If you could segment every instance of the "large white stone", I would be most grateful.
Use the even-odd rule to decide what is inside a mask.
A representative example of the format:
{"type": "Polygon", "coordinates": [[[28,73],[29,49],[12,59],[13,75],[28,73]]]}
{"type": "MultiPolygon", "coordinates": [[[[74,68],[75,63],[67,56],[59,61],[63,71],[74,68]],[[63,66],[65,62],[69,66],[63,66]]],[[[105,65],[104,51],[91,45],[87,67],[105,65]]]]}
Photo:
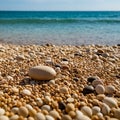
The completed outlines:
{"type": "Polygon", "coordinates": [[[41,66],[37,66],[30,68],[29,72],[29,76],[33,79],[38,80],[49,80],[53,79],[56,75],[56,71],[52,68],[48,66],[47,66],[39,65],[41,66]]]}

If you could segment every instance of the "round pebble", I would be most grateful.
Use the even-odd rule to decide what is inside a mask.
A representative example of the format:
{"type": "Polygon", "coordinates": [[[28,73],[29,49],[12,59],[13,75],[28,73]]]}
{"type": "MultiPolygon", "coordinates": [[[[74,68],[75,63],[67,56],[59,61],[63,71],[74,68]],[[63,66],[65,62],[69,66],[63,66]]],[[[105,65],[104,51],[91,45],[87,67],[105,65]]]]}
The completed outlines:
{"type": "Polygon", "coordinates": [[[18,115],[14,115],[10,117],[10,120],[18,120],[19,116],[18,115]]]}
{"type": "Polygon", "coordinates": [[[60,119],[61,118],[59,114],[56,110],[53,110],[48,113],[56,119],[60,119]]]}
{"type": "Polygon", "coordinates": [[[102,80],[94,80],[92,83],[93,86],[95,87],[100,84],[102,84],[103,86],[103,84],[102,80]]]}
{"type": "Polygon", "coordinates": [[[103,104],[102,108],[101,109],[101,110],[104,115],[108,115],[111,109],[110,108],[107,104],[103,104]]]}
{"type": "Polygon", "coordinates": [[[10,110],[15,114],[18,113],[19,109],[18,107],[14,107],[10,110]]]}
{"type": "Polygon", "coordinates": [[[93,116],[92,115],[92,111],[91,108],[87,106],[83,106],[81,109],[81,112],[85,115],[89,117],[93,116]]]}
{"type": "Polygon", "coordinates": [[[31,78],[37,80],[50,80],[55,78],[56,74],[55,70],[52,68],[48,66],[47,66],[39,65],[41,66],[37,66],[30,68],[29,73],[28,73],[31,78]]]}
{"type": "Polygon", "coordinates": [[[23,106],[21,107],[20,107],[18,112],[19,114],[20,115],[26,117],[28,116],[29,112],[27,108],[23,106]]]}
{"type": "Polygon", "coordinates": [[[67,93],[68,93],[68,88],[66,87],[61,87],[60,90],[60,92],[64,94],[67,93]]]}
{"type": "Polygon", "coordinates": [[[113,94],[115,91],[115,87],[111,85],[109,85],[105,87],[105,89],[106,93],[111,94],[113,94]]]}
{"type": "Polygon", "coordinates": [[[37,97],[36,102],[39,107],[43,105],[43,102],[41,98],[38,98],[37,97]]]}
{"type": "Polygon", "coordinates": [[[48,115],[46,115],[46,120],[55,120],[52,116],[48,115]]]}
{"type": "Polygon", "coordinates": [[[45,115],[39,112],[35,115],[34,119],[35,117],[35,120],[46,120],[45,115]]]}
{"type": "Polygon", "coordinates": [[[51,109],[52,108],[48,105],[44,105],[40,108],[43,110],[45,110],[50,111],[51,109]]]}
{"type": "Polygon", "coordinates": [[[95,106],[93,108],[92,106],[92,111],[93,115],[95,115],[100,112],[101,109],[99,108],[101,107],[95,106]]]}
{"type": "Polygon", "coordinates": [[[66,112],[69,113],[70,111],[74,111],[75,109],[75,108],[74,104],[70,103],[69,102],[66,106],[66,112]]]}
{"type": "Polygon", "coordinates": [[[6,116],[2,115],[0,116],[0,120],[8,120],[10,119],[6,116]]]}
{"type": "Polygon", "coordinates": [[[30,96],[31,95],[31,91],[27,89],[23,89],[22,93],[23,95],[27,95],[30,96]]]}
{"type": "Polygon", "coordinates": [[[69,98],[68,97],[67,102],[71,103],[74,102],[74,98],[69,98]]]}
{"type": "Polygon", "coordinates": [[[68,115],[63,115],[62,118],[62,120],[72,120],[72,118],[68,115]]]}
{"type": "Polygon", "coordinates": [[[120,119],[120,108],[119,108],[115,110],[114,113],[114,117],[120,119]]]}
{"type": "Polygon", "coordinates": [[[0,108],[0,116],[5,114],[5,110],[2,108],[0,108]]]}
{"type": "Polygon", "coordinates": [[[105,89],[103,85],[100,84],[96,86],[95,89],[96,93],[99,94],[104,94],[105,93],[105,89]]]}
{"type": "Polygon", "coordinates": [[[94,93],[94,89],[93,86],[85,86],[83,89],[82,93],[85,95],[87,94],[94,93]]]}

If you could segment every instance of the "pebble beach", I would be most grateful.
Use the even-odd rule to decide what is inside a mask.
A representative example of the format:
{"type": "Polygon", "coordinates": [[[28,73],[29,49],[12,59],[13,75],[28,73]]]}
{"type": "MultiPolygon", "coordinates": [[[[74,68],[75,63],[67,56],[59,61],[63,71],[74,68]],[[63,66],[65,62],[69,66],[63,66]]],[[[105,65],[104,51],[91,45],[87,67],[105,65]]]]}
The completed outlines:
{"type": "Polygon", "coordinates": [[[50,44],[40,45],[20,45],[8,44],[0,43],[0,120],[120,120],[120,46],[118,45],[111,46],[105,45],[83,45],[79,46],[65,45],[61,45],[59,46],[50,44]]]}

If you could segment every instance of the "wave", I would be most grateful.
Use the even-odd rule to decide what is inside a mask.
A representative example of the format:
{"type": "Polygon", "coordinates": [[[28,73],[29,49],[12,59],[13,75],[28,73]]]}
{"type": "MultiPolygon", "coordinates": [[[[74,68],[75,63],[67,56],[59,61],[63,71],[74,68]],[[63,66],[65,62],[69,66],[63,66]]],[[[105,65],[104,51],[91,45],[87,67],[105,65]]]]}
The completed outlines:
{"type": "Polygon", "coordinates": [[[0,24],[21,24],[19,23],[23,24],[24,23],[29,24],[33,24],[33,23],[38,24],[42,24],[46,23],[44,24],[49,23],[120,23],[120,19],[91,19],[93,18],[83,19],[69,18],[63,19],[65,18],[55,19],[54,18],[48,19],[44,18],[46,19],[38,19],[34,18],[32,19],[28,19],[24,18],[26,19],[0,19],[0,24]]]}

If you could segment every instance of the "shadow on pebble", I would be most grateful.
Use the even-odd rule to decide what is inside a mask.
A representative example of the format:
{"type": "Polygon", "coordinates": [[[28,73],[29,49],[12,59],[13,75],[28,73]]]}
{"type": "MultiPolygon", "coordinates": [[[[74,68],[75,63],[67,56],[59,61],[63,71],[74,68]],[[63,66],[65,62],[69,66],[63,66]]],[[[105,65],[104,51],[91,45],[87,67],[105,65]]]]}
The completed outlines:
{"type": "Polygon", "coordinates": [[[19,85],[23,86],[28,85],[40,85],[45,84],[49,82],[49,80],[40,80],[40,81],[32,79],[28,77],[27,77],[23,79],[22,79],[19,84],[19,85]]]}

